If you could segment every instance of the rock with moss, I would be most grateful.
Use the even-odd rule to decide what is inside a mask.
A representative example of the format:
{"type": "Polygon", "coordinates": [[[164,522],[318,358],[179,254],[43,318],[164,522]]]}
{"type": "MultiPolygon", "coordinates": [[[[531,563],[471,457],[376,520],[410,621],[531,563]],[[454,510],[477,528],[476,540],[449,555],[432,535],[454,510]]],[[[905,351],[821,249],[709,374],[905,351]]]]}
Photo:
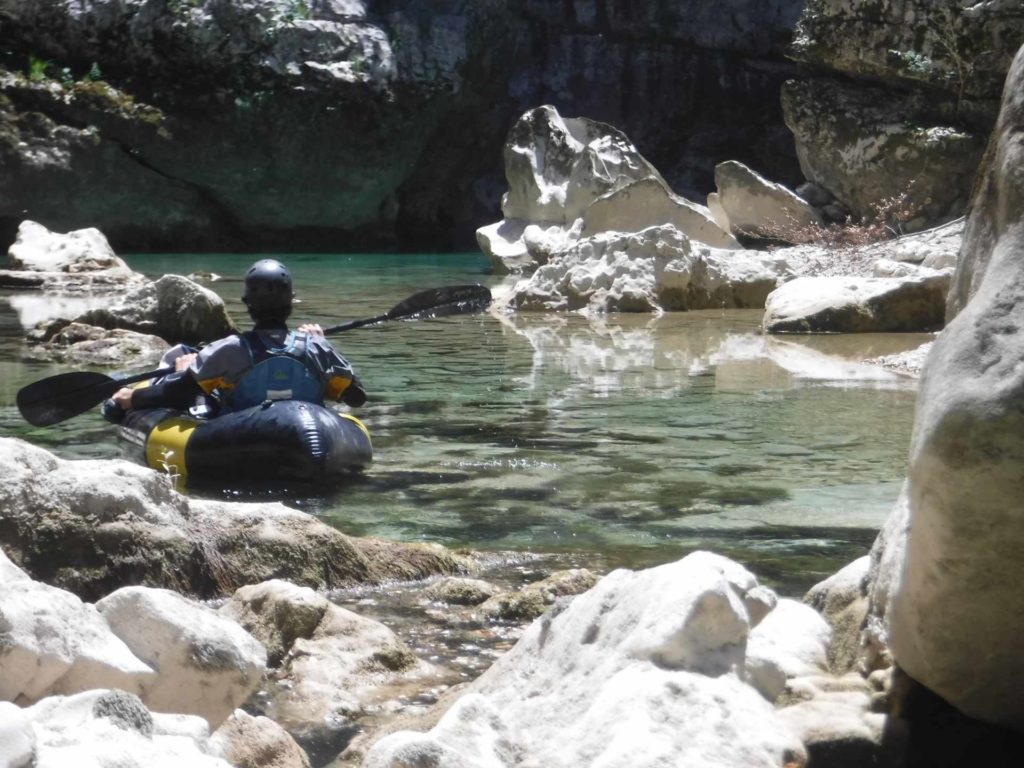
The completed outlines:
{"type": "Polygon", "coordinates": [[[899,214],[906,228],[921,229],[956,218],[964,212],[977,165],[984,151],[985,131],[968,129],[928,113],[923,99],[913,96],[896,100],[892,94],[871,86],[842,84],[826,79],[787,82],[781,94],[787,124],[793,132],[801,168],[806,177],[831,191],[851,212],[854,220],[876,217],[881,207],[886,218],[899,214]],[[899,211],[888,210],[890,200],[899,199],[899,211]]]}
{"type": "Polygon", "coordinates": [[[556,572],[541,580],[527,585],[520,589],[491,597],[478,608],[484,616],[511,622],[523,622],[532,621],[546,612],[559,598],[581,594],[592,587],[597,583],[597,576],[586,569],[572,569],[556,572]]]}
{"type": "MultiPolygon", "coordinates": [[[[359,728],[359,723],[373,712],[380,702],[416,694],[444,676],[439,669],[421,660],[392,632],[380,623],[328,602],[316,626],[304,625],[302,635],[294,637],[281,664],[272,674],[272,683],[262,703],[266,713],[285,728],[310,755],[316,764],[322,764],[340,752],[359,728]]],[[[308,605],[310,597],[292,590],[274,603],[245,602],[243,621],[249,626],[262,627],[274,622],[283,601],[291,603],[294,609],[308,605]]],[[[227,611],[236,611],[240,601],[237,593],[227,611]]]]}
{"type": "Polygon", "coordinates": [[[961,95],[988,100],[998,100],[1005,74],[1016,51],[1024,42],[1024,25],[1019,6],[1013,2],[962,3],[956,0],[809,0],[800,19],[791,49],[794,56],[803,62],[831,69],[849,78],[882,81],[905,88],[910,85],[924,85],[954,97],[961,95]]]}
{"type": "Polygon", "coordinates": [[[482,580],[462,577],[444,577],[429,585],[424,591],[425,596],[430,600],[452,605],[467,606],[479,605],[495,595],[500,591],[498,587],[482,580]]]}
{"type": "Polygon", "coordinates": [[[310,768],[310,762],[304,751],[280,725],[263,716],[253,716],[238,708],[211,736],[209,742],[210,752],[223,758],[234,768],[310,768]]]}
{"type": "Polygon", "coordinates": [[[109,329],[121,329],[158,336],[172,343],[196,343],[213,341],[238,331],[228,314],[223,301],[216,293],[182,276],[176,275],[165,275],[160,278],[126,295],[113,306],[93,309],[76,318],[77,322],[109,329]]]}
{"type": "Polygon", "coordinates": [[[45,450],[16,439],[0,437],[0,544],[31,577],[67,589],[87,600],[96,600],[123,586],[139,584],[170,589],[201,597],[229,594],[242,586],[279,578],[319,589],[397,579],[421,579],[431,575],[465,573],[472,564],[437,545],[405,544],[349,537],[312,516],[275,503],[232,503],[191,498],[175,491],[171,477],[122,460],[62,460],[45,450]]]}

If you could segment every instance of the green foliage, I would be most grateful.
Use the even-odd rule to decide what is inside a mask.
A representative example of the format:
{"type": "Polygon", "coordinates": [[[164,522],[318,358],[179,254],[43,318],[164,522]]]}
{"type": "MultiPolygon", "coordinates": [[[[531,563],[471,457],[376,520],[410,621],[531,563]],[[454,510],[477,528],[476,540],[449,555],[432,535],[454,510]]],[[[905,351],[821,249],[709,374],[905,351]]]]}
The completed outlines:
{"type": "Polygon", "coordinates": [[[99,65],[97,62],[93,62],[89,70],[84,79],[95,82],[102,80],[102,73],[99,65]]]}
{"type": "Polygon", "coordinates": [[[285,24],[293,24],[297,20],[308,20],[311,16],[311,11],[305,0],[286,0],[285,7],[279,19],[285,24]]]}
{"type": "Polygon", "coordinates": [[[40,82],[48,78],[48,70],[53,63],[30,54],[28,58],[28,66],[27,73],[28,79],[32,82],[40,82]]]}

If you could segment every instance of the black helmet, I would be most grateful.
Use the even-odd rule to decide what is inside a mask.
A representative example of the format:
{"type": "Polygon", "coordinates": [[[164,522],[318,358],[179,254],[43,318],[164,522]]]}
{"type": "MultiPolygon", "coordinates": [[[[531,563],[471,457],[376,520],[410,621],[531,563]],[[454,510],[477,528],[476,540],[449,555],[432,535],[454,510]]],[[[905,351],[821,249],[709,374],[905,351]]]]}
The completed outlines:
{"type": "Polygon", "coordinates": [[[291,313],[293,290],[291,275],[284,265],[274,259],[263,259],[253,264],[246,273],[244,281],[245,287],[242,299],[248,308],[250,314],[255,321],[284,322],[291,313]]]}

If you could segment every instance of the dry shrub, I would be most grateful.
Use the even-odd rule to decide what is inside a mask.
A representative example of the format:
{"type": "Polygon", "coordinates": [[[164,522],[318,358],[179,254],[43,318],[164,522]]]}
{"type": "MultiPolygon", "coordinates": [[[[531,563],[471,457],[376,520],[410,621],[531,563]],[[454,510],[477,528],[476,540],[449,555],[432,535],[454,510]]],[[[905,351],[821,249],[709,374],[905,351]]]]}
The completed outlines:
{"type": "Polygon", "coordinates": [[[848,216],[845,222],[829,224],[803,224],[787,213],[787,221],[780,223],[771,220],[760,228],[759,234],[763,237],[789,245],[814,245],[835,250],[844,250],[873,244],[896,238],[904,234],[903,228],[906,223],[918,217],[930,203],[930,199],[916,200],[912,194],[914,185],[912,181],[902,192],[872,204],[870,213],[857,221],[848,216]]]}

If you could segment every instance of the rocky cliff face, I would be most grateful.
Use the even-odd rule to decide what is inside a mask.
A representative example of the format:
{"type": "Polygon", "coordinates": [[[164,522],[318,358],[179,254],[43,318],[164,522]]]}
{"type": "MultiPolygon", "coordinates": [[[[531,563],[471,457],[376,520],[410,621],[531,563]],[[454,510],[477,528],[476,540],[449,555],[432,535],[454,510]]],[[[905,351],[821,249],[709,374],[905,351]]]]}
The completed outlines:
{"type": "Polygon", "coordinates": [[[608,0],[516,0],[512,2],[435,0],[0,0],[0,234],[11,237],[18,222],[28,217],[58,229],[99,226],[119,249],[246,247],[454,247],[471,244],[475,226],[496,218],[502,186],[500,149],[510,124],[528,107],[553,102],[565,113],[603,120],[625,129],[678,191],[693,195],[711,190],[714,162],[739,158],[783,181],[799,181],[791,139],[782,124],[777,87],[792,70],[783,55],[803,2],[727,0],[718,3],[608,0]]]}
{"type": "Polygon", "coordinates": [[[956,0],[809,0],[798,25],[791,52],[813,74],[786,84],[782,95],[786,122],[793,131],[803,174],[833,192],[857,217],[872,213],[873,207],[884,200],[906,194],[908,205],[919,214],[919,226],[950,219],[963,213],[988,135],[995,121],[1002,86],[1012,58],[1024,40],[1024,6],[1017,0],[992,0],[970,4],[956,0]]]}

